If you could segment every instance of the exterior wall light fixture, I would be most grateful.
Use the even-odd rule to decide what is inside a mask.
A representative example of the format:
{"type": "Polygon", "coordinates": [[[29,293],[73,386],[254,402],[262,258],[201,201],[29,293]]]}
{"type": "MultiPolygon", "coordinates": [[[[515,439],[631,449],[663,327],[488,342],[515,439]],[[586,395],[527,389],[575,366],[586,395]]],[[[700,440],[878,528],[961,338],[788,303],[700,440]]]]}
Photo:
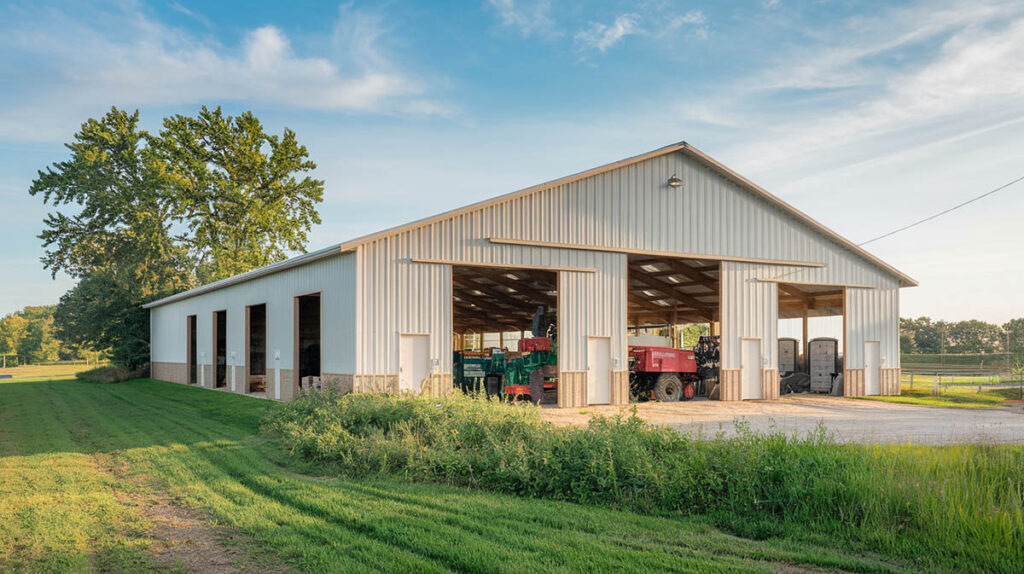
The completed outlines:
{"type": "Polygon", "coordinates": [[[681,179],[675,174],[671,174],[673,175],[667,180],[667,186],[674,188],[678,188],[683,186],[685,182],[681,179]]]}

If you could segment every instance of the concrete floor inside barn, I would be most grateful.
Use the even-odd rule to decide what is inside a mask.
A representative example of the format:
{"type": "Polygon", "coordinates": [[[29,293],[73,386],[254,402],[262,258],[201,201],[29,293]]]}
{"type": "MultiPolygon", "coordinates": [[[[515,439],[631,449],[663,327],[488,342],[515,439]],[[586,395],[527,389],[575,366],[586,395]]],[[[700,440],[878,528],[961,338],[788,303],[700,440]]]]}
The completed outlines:
{"type": "MultiPolygon", "coordinates": [[[[897,404],[876,401],[812,395],[788,395],[777,401],[756,401],[726,402],[703,400],[669,403],[648,402],[636,404],[638,416],[651,423],[665,425],[683,432],[693,433],[700,432],[709,437],[721,432],[728,436],[736,433],[736,420],[746,420],[754,431],[793,433],[803,436],[815,430],[820,420],[839,442],[936,444],[977,443],[1024,443],[1024,405],[1014,402],[1012,406],[987,409],[968,409],[897,404]]],[[[589,406],[582,408],[544,408],[542,417],[557,424],[585,424],[594,413],[609,416],[628,412],[630,407],[612,406],[589,406]]]]}

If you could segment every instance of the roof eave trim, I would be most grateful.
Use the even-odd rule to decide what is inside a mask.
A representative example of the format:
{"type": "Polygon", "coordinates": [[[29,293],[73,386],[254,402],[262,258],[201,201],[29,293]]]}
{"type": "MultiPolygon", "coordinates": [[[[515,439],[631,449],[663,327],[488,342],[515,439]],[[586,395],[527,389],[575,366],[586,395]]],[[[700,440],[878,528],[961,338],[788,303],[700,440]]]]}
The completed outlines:
{"type": "Polygon", "coordinates": [[[340,243],[326,248],[304,254],[218,281],[201,286],[147,303],[141,306],[145,309],[149,309],[186,299],[258,278],[277,273],[323,259],[354,251],[354,248],[344,248],[340,243]]]}

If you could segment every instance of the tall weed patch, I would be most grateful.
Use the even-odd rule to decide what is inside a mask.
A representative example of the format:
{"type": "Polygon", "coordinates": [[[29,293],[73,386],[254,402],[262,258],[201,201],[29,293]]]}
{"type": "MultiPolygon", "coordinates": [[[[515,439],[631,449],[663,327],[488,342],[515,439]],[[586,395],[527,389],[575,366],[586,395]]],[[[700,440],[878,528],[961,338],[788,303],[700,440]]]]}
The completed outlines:
{"type": "Polygon", "coordinates": [[[295,456],[333,466],[345,476],[387,475],[527,496],[610,506],[653,514],[680,513],[709,516],[741,535],[759,538],[786,534],[795,528],[929,563],[978,565],[981,570],[1014,570],[1024,557],[1024,448],[1005,446],[936,447],[839,445],[822,430],[805,437],[752,433],[741,425],[739,437],[694,437],[647,424],[632,414],[611,418],[595,418],[588,427],[558,427],[542,420],[536,406],[503,403],[459,395],[437,399],[314,393],[282,406],[264,424],[295,456]]]}

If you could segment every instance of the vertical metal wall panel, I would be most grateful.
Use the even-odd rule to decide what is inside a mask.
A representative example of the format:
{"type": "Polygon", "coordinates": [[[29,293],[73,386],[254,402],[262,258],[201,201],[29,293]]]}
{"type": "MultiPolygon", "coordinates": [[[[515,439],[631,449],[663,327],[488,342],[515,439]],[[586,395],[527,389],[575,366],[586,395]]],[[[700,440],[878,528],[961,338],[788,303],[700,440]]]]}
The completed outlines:
{"type": "Polygon", "coordinates": [[[223,288],[151,309],[152,333],[151,362],[186,363],[186,316],[197,316],[197,359],[203,364],[211,364],[212,342],[212,312],[219,310],[227,310],[227,355],[235,354],[235,365],[243,365],[245,356],[245,306],[263,303],[267,304],[267,337],[268,367],[273,368],[273,352],[280,349],[282,369],[293,369],[293,296],[318,291],[322,293],[322,325],[323,371],[333,373],[353,373],[355,366],[356,259],[354,254],[344,254],[223,288]]]}
{"type": "Polygon", "coordinates": [[[777,285],[757,278],[836,285],[863,285],[896,289],[896,279],[858,255],[827,238],[792,215],[741,188],[726,177],[679,153],[652,159],[573,182],[466,211],[360,246],[357,374],[393,374],[398,371],[397,336],[399,332],[432,333],[431,354],[445,373],[451,373],[451,265],[419,263],[415,259],[517,266],[591,268],[595,273],[560,271],[562,318],[562,369],[585,370],[585,336],[608,333],[613,339],[613,359],[625,366],[626,292],[626,256],[622,253],[489,242],[492,237],[577,245],[702,255],[814,262],[823,267],[809,267],[723,262],[723,333],[732,343],[724,346],[724,368],[739,368],[739,358],[731,348],[743,337],[760,337],[769,364],[775,364],[778,311],[777,285]],[[673,172],[686,181],[685,187],[675,190],[664,183],[673,172]]]}
{"type": "MultiPolygon", "coordinates": [[[[590,271],[563,271],[560,275],[560,304],[564,325],[560,325],[560,360],[563,370],[585,370],[586,336],[597,335],[612,337],[614,365],[624,365],[626,361],[625,335],[626,325],[626,255],[618,253],[512,245],[494,244],[486,239],[498,233],[510,233],[513,227],[533,227],[532,218],[519,215],[503,203],[477,212],[458,215],[449,222],[441,222],[372,242],[359,248],[360,293],[359,330],[361,338],[356,364],[357,374],[396,374],[398,367],[397,335],[402,332],[431,334],[431,358],[438,361],[440,373],[452,373],[452,265],[421,262],[416,260],[475,263],[494,265],[586,269],[590,271]]],[[[553,213],[552,205],[535,196],[525,203],[540,213],[553,213]]]]}
{"type": "Polygon", "coordinates": [[[829,284],[881,285],[893,281],[890,275],[859,255],[827,238],[791,214],[751,193],[715,171],[680,153],[654,158],[577,181],[502,202],[502,225],[491,228],[505,237],[524,240],[706,255],[710,258],[721,256],[816,262],[824,264],[822,268],[795,267],[777,270],[791,280],[829,284]],[[665,182],[674,172],[686,182],[682,188],[669,188],[665,182]]]}
{"type": "Polygon", "coordinates": [[[864,345],[866,341],[880,341],[881,368],[900,368],[899,339],[899,293],[896,287],[874,289],[847,288],[845,301],[846,305],[845,369],[861,369],[865,368],[864,345]]]}
{"type": "Polygon", "coordinates": [[[721,369],[740,369],[740,341],[745,338],[757,338],[761,340],[761,355],[767,366],[757,368],[768,368],[778,364],[777,352],[778,306],[778,287],[777,283],[758,281],[759,276],[764,274],[766,266],[732,262],[721,262],[721,288],[720,301],[722,345],[721,369]]]}

